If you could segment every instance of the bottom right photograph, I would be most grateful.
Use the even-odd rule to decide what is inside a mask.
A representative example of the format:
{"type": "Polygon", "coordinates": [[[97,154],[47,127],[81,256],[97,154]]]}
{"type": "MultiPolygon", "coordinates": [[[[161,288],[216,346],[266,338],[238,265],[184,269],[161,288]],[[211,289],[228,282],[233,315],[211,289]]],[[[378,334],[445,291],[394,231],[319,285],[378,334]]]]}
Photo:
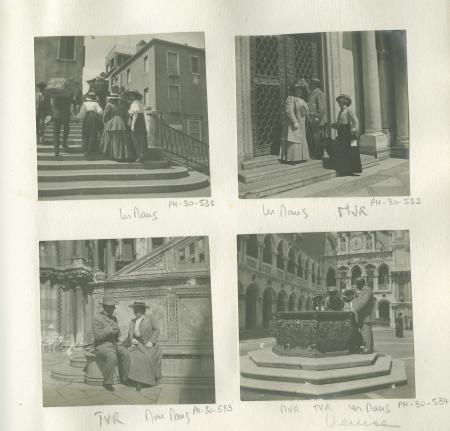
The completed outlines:
{"type": "Polygon", "coordinates": [[[410,236],[408,230],[246,234],[237,236],[240,378],[241,401],[309,399],[368,399],[415,398],[414,327],[410,258],[410,236]]]}

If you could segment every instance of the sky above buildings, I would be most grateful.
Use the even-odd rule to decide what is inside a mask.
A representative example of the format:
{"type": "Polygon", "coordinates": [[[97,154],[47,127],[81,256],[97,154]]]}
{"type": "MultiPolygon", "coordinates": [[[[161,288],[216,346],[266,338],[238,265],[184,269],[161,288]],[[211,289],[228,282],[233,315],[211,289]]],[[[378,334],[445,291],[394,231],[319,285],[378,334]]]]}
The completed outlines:
{"type": "Polygon", "coordinates": [[[91,79],[100,73],[105,71],[105,57],[113,45],[116,44],[129,49],[131,53],[134,53],[136,44],[141,40],[148,42],[153,38],[156,38],[183,44],[187,44],[194,47],[204,48],[204,34],[201,32],[189,33],[167,33],[136,35],[114,36],[85,36],[85,47],[86,51],[85,60],[85,65],[83,73],[83,92],[88,91],[88,87],[86,80],[91,79]]]}

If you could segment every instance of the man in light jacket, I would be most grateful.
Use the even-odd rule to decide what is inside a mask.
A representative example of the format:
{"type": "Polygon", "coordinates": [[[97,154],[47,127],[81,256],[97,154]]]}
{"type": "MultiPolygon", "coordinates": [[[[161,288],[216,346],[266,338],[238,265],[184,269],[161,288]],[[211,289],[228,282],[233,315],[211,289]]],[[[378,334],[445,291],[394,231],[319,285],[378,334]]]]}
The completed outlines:
{"type": "Polygon", "coordinates": [[[309,86],[311,90],[307,101],[309,114],[307,125],[307,140],[310,154],[314,159],[321,160],[323,156],[324,141],[326,136],[325,128],[328,121],[327,114],[327,106],[325,94],[321,89],[321,81],[315,77],[310,80],[309,86]]]}

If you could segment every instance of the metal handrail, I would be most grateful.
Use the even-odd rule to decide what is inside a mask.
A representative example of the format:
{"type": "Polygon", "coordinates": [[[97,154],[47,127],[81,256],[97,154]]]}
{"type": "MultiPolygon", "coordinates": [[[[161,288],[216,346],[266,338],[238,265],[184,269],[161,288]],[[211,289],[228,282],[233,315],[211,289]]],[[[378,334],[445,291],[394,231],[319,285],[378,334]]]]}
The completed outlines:
{"type": "Polygon", "coordinates": [[[166,155],[172,156],[176,161],[190,168],[204,172],[209,175],[209,146],[205,143],[179,130],[172,127],[161,118],[160,128],[161,146],[166,155]]]}

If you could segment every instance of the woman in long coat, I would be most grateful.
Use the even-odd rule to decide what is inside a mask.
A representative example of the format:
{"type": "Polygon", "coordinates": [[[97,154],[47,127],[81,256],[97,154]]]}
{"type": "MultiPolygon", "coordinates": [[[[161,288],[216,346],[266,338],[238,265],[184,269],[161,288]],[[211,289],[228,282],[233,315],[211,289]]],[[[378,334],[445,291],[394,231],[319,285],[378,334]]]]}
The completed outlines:
{"type": "Polygon", "coordinates": [[[285,103],[285,117],[283,127],[280,151],[279,156],[280,161],[294,164],[299,162],[308,160],[310,156],[307,143],[305,121],[308,115],[308,106],[305,100],[307,96],[307,86],[306,81],[302,80],[291,87],[291,95],[288,96],[285,103]]]}
{"type": "Polygon", "coordinates": [[[101,129],[101,116],[103,112],[97,100],[97,97],[94,92],[90,92],[86,97],[86,99],[81,106],[77,118],[83,122],[82,131],[83,149],[86,156],[92,156],[98,154],[101,129]]]}
{"type": "Polygon", "coordinates": [[[126,123],[128,117],[128,113],[121,102],[121,97],[116,94],[111,94],[107,99],[107,104],[104,111],[103,118],[104,126],[100,144],[101,152],[109,159],[124,162],[134,162],[136,159],[136,154],[132,145],[131,140],[130,133],[126,123]]]}
{"type": "Polygon", "coordinates": [[[147,147],[147,133],[145,121],[144,116],[144,108],[142,102],[142,95],[137,91],[128,92],[132,101],[129,109],[129,113],[131,121],[131,135],[133,146],[138,158],[137,161],[144,161],[145,151],[147,147]]]}
{"type": "Polygon", "coordinates": [[[359,123],[357,117],[349,108],[352,102],[350,97],[344,94],[337,97],[336,100],[340,109],[336,122],[331,126],[337,130],[337,137],[334,142],[332,156],[332,163],[336,171],[339,176],[349,175],[362,172],[362,168],[358,144],[359,134],[359,123]]]}
{"type": "Polygon", "coordinates": [[[129,327],[128,336],[124,343],[125,346],[129,346],[130,358],[130,363],[128,379],[136,383],[136,391],[140,391],[144,385],[156,386],[161,378],[162,358],[162,352],[158,344],[160,330],[156,320],[146,313],[148,307],[144,302],[135,302],[129,306],[132,307],[136,318],[131,320],[129,327]]]}

